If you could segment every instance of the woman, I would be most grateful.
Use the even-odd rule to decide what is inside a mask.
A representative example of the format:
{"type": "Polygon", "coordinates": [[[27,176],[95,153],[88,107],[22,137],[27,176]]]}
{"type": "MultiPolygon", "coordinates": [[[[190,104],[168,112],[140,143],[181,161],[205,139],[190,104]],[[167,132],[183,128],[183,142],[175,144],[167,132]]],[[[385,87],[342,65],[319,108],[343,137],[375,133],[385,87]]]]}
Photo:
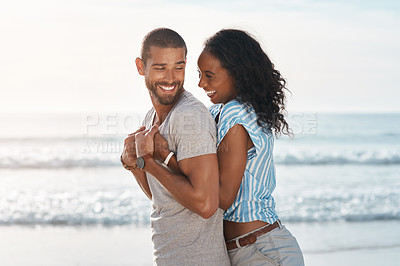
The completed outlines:
{"type": "Polygon", "coordinates": [[[304,265],[303,256],[296,240],[286,228],[279,221],[275,209],[275,204],[272,193],[275,188],[275,171],[272,153],[274,141],[274,135],[285,134],[290,134],[288,125],[283,115],[285,108],[285,81],[264,52],[257,41],[244,31],[236,30],[221,30],[206,41],[205,46],[198,60],[199,76],[200,76],[199,87],[203,88],[214,104],[210,110],[217,123],[218,129],[217,139],[220,182],[219,196],[220,200],[220,207],[225,210],[224,217],[224,234],[229,255],[233,265],[304,265]]]}

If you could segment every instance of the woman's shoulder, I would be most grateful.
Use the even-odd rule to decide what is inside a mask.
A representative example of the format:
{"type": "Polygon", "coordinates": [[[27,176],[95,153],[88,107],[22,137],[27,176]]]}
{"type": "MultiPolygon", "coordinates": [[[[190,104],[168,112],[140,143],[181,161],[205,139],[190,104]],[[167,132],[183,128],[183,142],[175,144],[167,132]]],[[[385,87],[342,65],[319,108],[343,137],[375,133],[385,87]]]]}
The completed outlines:
{"type": "Polygon", "coordinates": [[[253,107],[249,104],[243,103],[235,99],[229,102],[223,106],[220,116],[221,126],[226,127],[231,127],[236,124],[240,124],[245,127],[248,132],[252,132],[256,135],[261,134],[265,134],[270,135],[271,133],[267,125],[263,126],[258,123],[258,116],[253,107]]]}
{"type": "Polygon", "coordinates": [[[253,108],[251,106],[241,102],[236,99],[234,99],[225,104],[221,109],[221,119],[225,119],[232,120],[232,119],[244,121],[256,119],[256,115],[253,108]]]}
{"type": "Polygon", "coordinates": [[[241,102],[237,99],[234,99],[228,102],[224,105],[224,109],[239,109],[246,108],[247,106],[246,104],[241,102]]]}
{"type": "Polygon", "coordinates": [[[244,127],[253,143],[256,149],[256,153],[261,153],[261,150],[263,150],[266,142],[272,140],[272,136],[268,127],[263,127],[258,124],[258,117],[254,109],[251,105],[241,102],[235,99],[225,104],[222,108],[220,115],[220,119],[218,124],[219,140],[220,142],[230,129],[234,126],[238,124],[244,127]]]}

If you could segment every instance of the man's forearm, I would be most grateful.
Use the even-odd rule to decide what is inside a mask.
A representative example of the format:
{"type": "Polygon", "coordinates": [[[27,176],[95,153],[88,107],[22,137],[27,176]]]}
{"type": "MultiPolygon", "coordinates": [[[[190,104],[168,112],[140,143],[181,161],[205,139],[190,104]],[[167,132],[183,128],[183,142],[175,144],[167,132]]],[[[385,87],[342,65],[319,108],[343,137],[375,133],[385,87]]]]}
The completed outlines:
{"type": "Polygon", "coordinates": [[[147,197],[151,200],[152,198],[152,194],[147,180],[146,173],[141,170],[137,168],[138,169],[132,170],[131,171],[131,172],[134,176],[138,184],[147,197]]]}

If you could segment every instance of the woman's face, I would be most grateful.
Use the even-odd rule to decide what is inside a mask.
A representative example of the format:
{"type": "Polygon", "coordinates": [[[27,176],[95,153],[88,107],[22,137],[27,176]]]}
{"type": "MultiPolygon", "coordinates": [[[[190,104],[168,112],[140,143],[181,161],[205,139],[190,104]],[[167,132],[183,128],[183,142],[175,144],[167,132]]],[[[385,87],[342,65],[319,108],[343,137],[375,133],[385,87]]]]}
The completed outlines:
{"type": "Polygon", "coordinates": [[[200,80],[198,86],[204,89],[207,94],[210,98],[211,102],[215,103],[222,103],[224,104],[235,98],[237,94],[235,90],[235,79],[230,75],[226,69],[222,67],[219,60],[210,53],[203,50],[198,60],[198,68],[200,80]]]}

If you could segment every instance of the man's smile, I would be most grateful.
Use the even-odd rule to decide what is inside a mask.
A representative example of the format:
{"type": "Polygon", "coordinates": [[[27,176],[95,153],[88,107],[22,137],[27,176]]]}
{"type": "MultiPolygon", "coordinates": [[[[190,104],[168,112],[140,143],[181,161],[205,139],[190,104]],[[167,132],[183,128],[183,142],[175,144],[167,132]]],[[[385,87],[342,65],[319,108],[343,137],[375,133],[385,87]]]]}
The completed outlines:
{"type": "Polygon", "coordinates": [[[159,85],[160,88],[164,91],[171,92],[169,91],[175,90],[173,89],[177,86],[175,85],[171,86],[159,85]]]}

